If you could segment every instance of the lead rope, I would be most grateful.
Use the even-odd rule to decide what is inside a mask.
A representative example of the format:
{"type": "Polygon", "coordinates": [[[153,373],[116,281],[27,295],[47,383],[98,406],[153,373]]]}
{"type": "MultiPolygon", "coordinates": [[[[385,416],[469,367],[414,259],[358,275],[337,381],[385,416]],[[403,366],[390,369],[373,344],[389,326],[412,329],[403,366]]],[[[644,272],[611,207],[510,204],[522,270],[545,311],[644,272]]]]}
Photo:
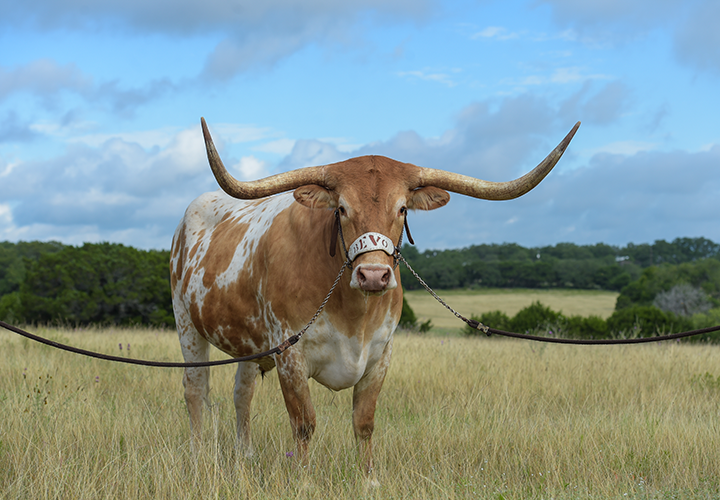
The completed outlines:
{"type": "Polygon", "coordinates": [[[608,345],[631,344],[657,342],[667,340],[672,340],[719,331],[720,331],[720,325],[717,326],[672,334],[653,337],[648,337],[624,339],[575,339],[544,337],[525,334],[521,334],[495,329],[487,326],[474,319],[468,319],[456,311],[437,295],[412,268],[402,255],[397,251],[398,259],[402,261],[408,269],[427,291],[440,303],[458,318],[473,328],[483,332],[488,336],[495,334],[508,337],[550,343],[554,343],[578,345],[608,345]]]}
{"type": "MultiPolygon", "coordinates": [[[[322,312],[347,268],[352,269],[344,239],[337,209],[335,213],[337,230],[332,232],[340,236],[346,259],[328,293],[316,312],[305,326],[300,331],[272,349],[263,352],[242,357],[223,360],[191,363],[149,361],[108,355],[77,348],[42,338],[0,320],[0,327],[40,343],[70,352],[99,359],[137,365],[159,367],[204,367],[217,366],[249,361],[281,353],[297,343],[322,312]]],[[[473,328],[483,332],[487,335],[495,334],[508,337],[542,342],[581,345],[609,345],[645,343],[676,339],[720,331],[720,325],[712,327],[656,337],[621,339],[568,339],[537,336],[504,331],[488,327],[476,320],[467,318],[456,311],[434,292],[414,270],[401,254],[403,234],[402,230],[393,257],[395,270],[399,261],[403,262],[410,272],[433,297],[459,319],[473,328]]],[[[414,244],[408,228],[407,210],[404,215],[404,229],[407,233],[409,242],[414,244]]],[[[334,244],[331,248],[331,255],[334,255],[334,244]]],[[[337,242],[334,236],[331,241],[337,242]]]]}
{"type": "Polygon", "coordinates": [[[180,367],[184,368],[217,366],[249,361],[281,353],[298,342],[302,336],[316,320],[326,305],[344,273],[347,266],[343,265],[328,293],[316,312],[304,328],[274,348],[263,352],[242,357],[223,360],[190,363],[149,361],[108,355],[82,349],[52,341],[38,336],[4,322],[0,320],[0,327],[40,343],[69,352],[99,359],[137,365],[157,367],[180,367]]]}

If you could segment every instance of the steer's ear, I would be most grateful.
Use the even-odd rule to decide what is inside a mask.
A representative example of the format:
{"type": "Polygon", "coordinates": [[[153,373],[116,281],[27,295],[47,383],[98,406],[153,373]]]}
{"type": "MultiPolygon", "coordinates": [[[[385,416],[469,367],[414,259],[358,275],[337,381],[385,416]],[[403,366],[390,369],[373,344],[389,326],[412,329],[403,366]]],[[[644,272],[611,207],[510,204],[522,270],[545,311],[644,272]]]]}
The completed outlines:
{"type": "Polygon", "coordinates": [[[337,207],[337,200],[330,191],[319,185],[306,185],[297,188],[294,192],[294,197],[297,202],[309,208],[333,208],[337,207]]]}
{"type": "Polygon", "coordinates": [[[432,186],[427,186],[411,191],[407,201],[407,208],[411,209],[428,210],[432,210],[443,206],[447,204],[450,198],[448,191],[432,186]]]}

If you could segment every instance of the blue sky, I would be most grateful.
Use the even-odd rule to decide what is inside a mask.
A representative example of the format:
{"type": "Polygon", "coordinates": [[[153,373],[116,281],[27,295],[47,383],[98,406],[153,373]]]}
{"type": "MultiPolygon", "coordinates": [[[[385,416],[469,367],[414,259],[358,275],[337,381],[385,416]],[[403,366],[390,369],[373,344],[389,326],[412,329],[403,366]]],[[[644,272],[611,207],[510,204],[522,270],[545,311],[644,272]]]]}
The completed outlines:
{"type": "Polygon", "coordinates": [[[379,154],[427,167],[440,168],[495,181],[512,179],[535,167],[578,120],[584,123],[558,166],[535,190],[515,201],[489,202],[452,195],[450,205],[432,212],[411,214],[410,223],[418,248],[452,248],[482,243],[514,242],[531,247],[561,242],[627,244],[703,236],[720,242],[717,202],[720,194],[720,30],[720,2],[709,0],[538,0],[437,2],[432,0],[287,1],[82,0],[0,0],[0,240],[57,240],[70,244],[108,240],[144,248],[169,248],[174,229],[192,198],[217,187],[207,164],[199,126],[200,115],[207,119],[226,164],[237,177],[248,180],[299,167],[323,164],[365,154],[379,154]]]}

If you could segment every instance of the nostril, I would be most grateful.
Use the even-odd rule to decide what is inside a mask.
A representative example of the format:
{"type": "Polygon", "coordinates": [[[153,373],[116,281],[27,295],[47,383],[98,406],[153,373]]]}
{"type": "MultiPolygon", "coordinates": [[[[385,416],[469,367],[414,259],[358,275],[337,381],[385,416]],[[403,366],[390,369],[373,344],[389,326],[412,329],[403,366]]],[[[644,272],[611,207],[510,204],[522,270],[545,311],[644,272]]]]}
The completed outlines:
{"type": "Polygon", "coordinates": [[[389,266],[381,265],[370,265],[364,264],[355,268],[351,282],[351,287],[363,290],[367,292],[381,292],[389,289],[393,289],[397,286],[394,278],[393,271],[389,266]]]}

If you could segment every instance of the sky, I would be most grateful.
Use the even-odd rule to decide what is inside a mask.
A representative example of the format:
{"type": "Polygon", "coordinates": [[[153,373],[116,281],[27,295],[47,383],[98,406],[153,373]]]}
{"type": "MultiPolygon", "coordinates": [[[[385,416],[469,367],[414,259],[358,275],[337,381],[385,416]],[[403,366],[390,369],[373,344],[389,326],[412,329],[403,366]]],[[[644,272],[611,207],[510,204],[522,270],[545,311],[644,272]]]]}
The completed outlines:
{"type": "Polygon", "coordinates": [[[218,189],[207,163],[199,123],[204,115],[226,166],[238,179],[251,180],[300,167],[326,164],[371,153],[493,181],[512,180],[536,166],[579,120],[583,123],[559,164],[539,186],[519,199],[501,202],[472,199],[454,193],[446,208],[409,214],[410,228],[419,250],[463,247],[474,244],[511,242],[530,247],[561,243],[622,245],[701,236],[720,243],[720,29],[720,3],[715,0],[456,0],[303,0],[152,0],[0,0],[0,241],[56,240],[68,244],[111,241],[146,249],[169,249],[175,229],[189,203],[202,193],[218,189]]]}

